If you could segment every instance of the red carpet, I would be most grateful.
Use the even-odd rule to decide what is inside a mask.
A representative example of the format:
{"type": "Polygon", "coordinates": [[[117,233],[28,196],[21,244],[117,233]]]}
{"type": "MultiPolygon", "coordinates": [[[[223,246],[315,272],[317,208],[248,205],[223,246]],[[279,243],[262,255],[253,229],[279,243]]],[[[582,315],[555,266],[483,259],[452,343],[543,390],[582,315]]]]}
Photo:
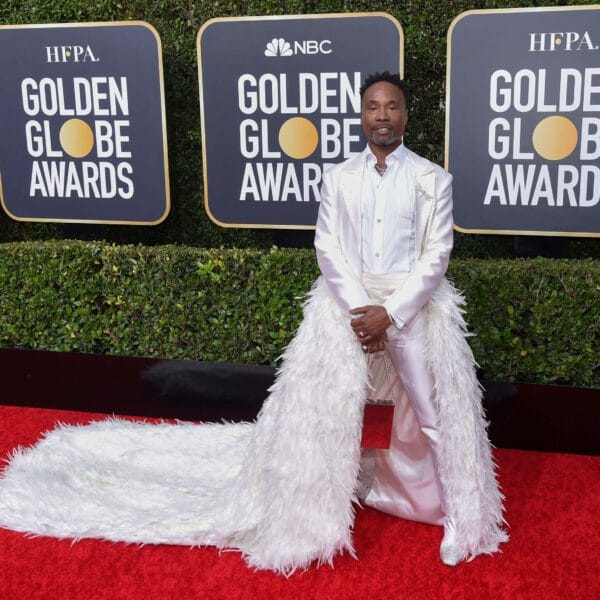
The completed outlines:
{"type": "MultiPolygon", "coordinates": [[[[600,598],[600,535],[598,526],[600,510],[600,458],[584,456],[505,450],[496,450],[512,538],[501,555],[485,556],[451,569],[442,565],[437,557],[442,528],[403,521],[369,509],[357,512],[355,540],[359,561],[343,555],[335,560],[335,568],[314,568],[286,579],[267,572],[252,572],[235,552],[220,554],[213,548],[192,549],[166,546],[141,547],[90,540],[75,543],[47,538],[32,538],[0,529],[0,599],[5,600],[56,599],[64,600],[274,598],[338,599],[353,598],[364,600],[379,599],[559,599],[580,600],[600,598]]],[[[0,456],[17,445],[30,445],[38,439],[41,432],[53,427],[56,421],[79,423],[103,417],[86,413],[7,407],[0,407],[0,456]]],[[[365,440],[379,446],[386,435],[386,410],[377,408],[368,414],[365,440]]]]}

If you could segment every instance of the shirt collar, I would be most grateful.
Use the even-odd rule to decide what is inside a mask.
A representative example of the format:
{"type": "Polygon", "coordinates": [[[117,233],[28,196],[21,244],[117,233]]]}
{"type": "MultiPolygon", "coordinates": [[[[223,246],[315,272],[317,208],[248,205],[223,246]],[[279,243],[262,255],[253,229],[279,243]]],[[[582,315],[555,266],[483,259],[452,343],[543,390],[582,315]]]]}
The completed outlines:
{"type": "MultiPolygon", "coordinates": [[[[386,164],[389,166],[396,162],[401,165],[406,158],[406,154],[404,144],[402,143],[391,153],[386,157],[386,164]]],[[[369,145],[367,144],[365,151],[365,160],[367,165],[370,166],[376,163],[376,158],[371,150],[369,145]]]]}

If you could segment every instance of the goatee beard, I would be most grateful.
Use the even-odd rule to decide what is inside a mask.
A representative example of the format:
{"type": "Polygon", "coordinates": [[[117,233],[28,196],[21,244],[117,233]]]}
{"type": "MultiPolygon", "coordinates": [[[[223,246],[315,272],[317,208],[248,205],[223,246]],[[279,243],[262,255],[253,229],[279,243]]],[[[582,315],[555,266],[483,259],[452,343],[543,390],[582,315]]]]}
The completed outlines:
{"type": "Polygon", "coordinates": [[[368,140],[375,145],[384,147],[392,145],[399,145],[403,142],[402,137],[395,137],[387,139],[380,140],[373,136],[368,140]]]}

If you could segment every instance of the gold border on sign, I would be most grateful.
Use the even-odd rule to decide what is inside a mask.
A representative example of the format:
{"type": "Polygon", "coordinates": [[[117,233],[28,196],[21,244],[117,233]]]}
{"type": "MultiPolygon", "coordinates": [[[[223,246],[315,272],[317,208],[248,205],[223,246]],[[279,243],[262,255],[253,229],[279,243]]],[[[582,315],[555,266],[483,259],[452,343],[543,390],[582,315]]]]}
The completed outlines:
{"type": "MultiPolygon", "coordinates": [[[[452,33],[458,22],[467,16],[479,14],[498,14],[522,12],[576,11],[583,10],[595,10],[600,9],[600,3],[591,5],[581,5],[550,7],[526,7],[520,8],[468,10],[461,13],[454,18],[448,30],[447,39],[446,90],[444,164],[445,169],[448,170],[449,155],[450,119],[451,75],[451,65],[452,33]]],[[[454,229],[463,233],[499,235],[526,235],[552,237],[586,237],[591,238],[600,237],[600,232],[575,232],[553,231],[513,230],[470,229],[454,224],[454,229]]]]}
{"type": "Polygon", "coordinates": [[[201,38],[206,29],[212,24],[222,22],[295,20],[304,19],[324,19],[368,17],[382,17],[387,19],[395,25],[399,33],[399,75],[404,78],[404,33],[401,25],[397,19],[388,13],[380,12],[332,13],[301,15],[277,15],[233,17],[222,17],[210,19],[203,24],[197,33],[196,40],[201,127],[203,176],[204,190],[204,205],[205,211],[210,220],[217,225],[224,228],[280,229],[297,230],[314,230],[316,225],[251,224],[241,223],[227,223],[219,221],[210,211],[208,196],[208,185],[206,159],[205,119],[204,110],[204,94],[202,70],[201,38]]]}
{"type": "Polygon", "coordinates": [[[0,172],[0,202],[7,215],[15,221],[24,222],[42,222],[65,223],[122,225],[134,225],[153,226],[162,223],[168,216],[171,208],[170,191],[170,182],[168,164],[168,157],[164,79],[162,56],[162,43],[158,31],[149,23],[139,20],[118,21],[94,22],[36,24],[0,25],[0,30],[5,29],[31,29],[93,27],[111,27],[140,26],[150,31],[156,40],[159,77],[161,115],[161,123],[163,143],[163,165],[165,181],[165,197],[166,201],[165,210],[161,216],[156,221],[132,221],[110,220],[74,219],[40,218],[30,218],[18,217],[10,212],[5,203],[0,172]]]}

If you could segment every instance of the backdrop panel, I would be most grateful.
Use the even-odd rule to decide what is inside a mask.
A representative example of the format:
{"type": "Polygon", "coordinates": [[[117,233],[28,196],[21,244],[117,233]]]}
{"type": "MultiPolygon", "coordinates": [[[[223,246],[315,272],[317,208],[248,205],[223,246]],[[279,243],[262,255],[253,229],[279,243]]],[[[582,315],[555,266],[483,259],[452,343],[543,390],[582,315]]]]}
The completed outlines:
{"type": "Polygon", "coordinates": [[[600,232],[600,7],[515,9],[465,12],[454,20],[448,34],[446,166],[454,176],[455,221],[458,229],[465,232],[597,236],[600,232]]]}
{"type": "Polygon", "coordinates": [[[344,14],[214,19],[204,25],[197,37],[204,161],[205,207],[210,219],[223,227],[313,228],[316,221],[319,189],[323,170],[361,150],[365,143],[361,130],[359,88],[366,74],[378,71],[402,72],[403,33],[396,20],[384,13],[344,14]]]}
{"type": "Polygon", "coordinates": [[[154,28],[144,22],[0,26],[0,129],[3,135],[0,150],[0,196],[5,211],[15,220],[154,225],[165,219],[170,208],[162,63],[160,39],[154,28]]]}

